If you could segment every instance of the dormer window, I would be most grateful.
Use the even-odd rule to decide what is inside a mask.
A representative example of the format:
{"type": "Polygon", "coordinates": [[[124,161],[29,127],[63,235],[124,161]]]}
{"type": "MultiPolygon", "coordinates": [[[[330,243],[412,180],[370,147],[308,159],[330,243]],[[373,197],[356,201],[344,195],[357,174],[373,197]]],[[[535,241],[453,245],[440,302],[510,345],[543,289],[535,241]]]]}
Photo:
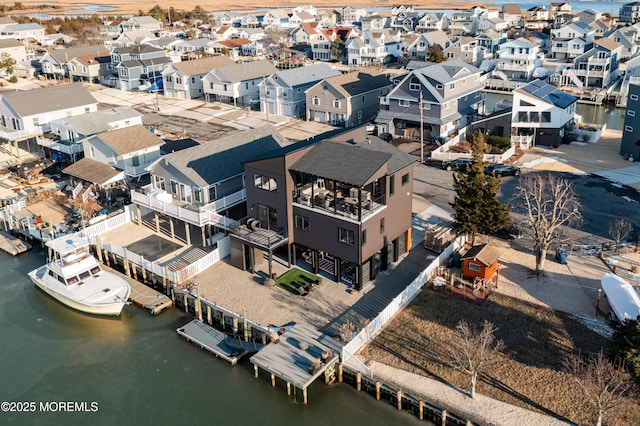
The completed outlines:
{"type": "Polygon", "coordinates": [[[414,76],[415,77],[411,77],[409,84],[409,90],[414,91],[420,91],[421,87],[421,86],[420,82],[418,78],[414,76]]]}

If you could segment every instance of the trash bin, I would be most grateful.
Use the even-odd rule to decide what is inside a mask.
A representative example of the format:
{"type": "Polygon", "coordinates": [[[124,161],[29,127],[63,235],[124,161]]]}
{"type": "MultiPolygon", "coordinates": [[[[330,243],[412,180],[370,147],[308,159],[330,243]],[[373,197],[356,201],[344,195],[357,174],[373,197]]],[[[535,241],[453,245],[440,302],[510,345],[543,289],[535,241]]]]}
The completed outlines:
{"type": "Polygon", "coordinates": [[[561,264],[566,264],[567,262],[568,254],[567,250],[563,247],[557,247],[556,250],[556,257],[557,261],[561,264]]]}

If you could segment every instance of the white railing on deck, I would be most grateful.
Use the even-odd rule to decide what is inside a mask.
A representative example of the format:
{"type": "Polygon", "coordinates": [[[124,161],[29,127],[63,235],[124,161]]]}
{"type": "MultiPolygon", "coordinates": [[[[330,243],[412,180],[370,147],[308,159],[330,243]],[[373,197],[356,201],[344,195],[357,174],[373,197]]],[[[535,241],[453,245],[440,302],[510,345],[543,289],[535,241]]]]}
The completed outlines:
{"type": "Polygon", "coordinates": [[[355,353],[373,338],[396,313],[408,305],[418,293],[427,281],[453,252],[463,245],[465,241],[465,237],[459,237],[450,245],[397,296],[390,302],[384,310],[365,327],[347,344],[343,347],[341,357],[344,364],[373,378],[373,372],[359,360],[355,357],[355,353]]]}
{"type": "Polygon", "coordinates": [[[126,205],[124,208],[124,212],[93,225],[87,226],[79,232],[82,237],[92,242],[93,242],[94,237],[103,233],[132,221],[133,217],[133,211],[130,205],[126,205]]]}

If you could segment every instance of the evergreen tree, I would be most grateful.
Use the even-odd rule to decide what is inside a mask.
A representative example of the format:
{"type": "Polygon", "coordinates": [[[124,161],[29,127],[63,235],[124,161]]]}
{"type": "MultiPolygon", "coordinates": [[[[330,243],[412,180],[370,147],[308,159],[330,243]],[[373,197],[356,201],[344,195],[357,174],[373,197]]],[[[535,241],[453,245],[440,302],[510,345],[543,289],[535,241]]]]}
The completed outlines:
{"type": "Polygon", "coordinates": [[[445,62],[447,59],[444,54],[440,46],[436,44],[433,44],[433,45],[429,47],[427,54],[427,61],[429,62],[438,63],[445,62]]]}
{"type": "Polygon", "coordinates": [[[458,234],[470,235],[473,243],[475,242],[475,234],[489,235],[506,226],[510,223],[510,212],[506,204],[499,201],[497,197],[500,191],[500,178],[484,174],[483,158],[486,143],[484,134],[478,131],[468,134],[467,138],[471,143],[472,147],[473,163],[470,169],[457,171],[453,177],[454,181],[453,186],[456,193],[452,206],[454,210],[454,221],[453,226],[458,234]]]}
{"type": "Polygon", "coordinates": [[[155,19],[159,21],[164,22],[165,20],[165,12],[159,5],[155,5],[152,9],[149,10],[149,15],[155,19]]]}
{"type": "Polygon", "coordinates": [[[344,54],[345,50],[345,45],[343,41],[339,38],[336,38],[336,39],[332,41],[330,48],[330,54],[334,57],[338,59],[341,59],[344,54]]]}

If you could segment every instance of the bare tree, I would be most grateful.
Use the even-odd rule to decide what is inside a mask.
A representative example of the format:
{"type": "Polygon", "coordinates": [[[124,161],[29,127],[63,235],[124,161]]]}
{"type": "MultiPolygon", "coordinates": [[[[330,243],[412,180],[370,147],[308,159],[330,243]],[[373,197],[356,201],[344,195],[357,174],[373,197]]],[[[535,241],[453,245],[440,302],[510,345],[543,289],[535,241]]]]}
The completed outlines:
{"type": "Polygon", "coordinates": [[[637,396],[635,387],[623,365],[619,363],[612,364],[606,358],[602,350],[596,354],[591,354],[585,359],[579,354],[568,357],[564,362],[566,368],[573,375],[576,382],[595,412],[594,425],[601,426],[604,414],[621,407],[637,396]]]}
{"type": "Polygon", "coordinates": [[[582,207],[573,189],[573,185],[567,180],[554,175],[533,173],[521,177],[518,185],[517,202],[524,210],[525,217],[524,226],[525,230],[533,240],[533,247],[536,260],[535,271],[538,276],[543,276],[546,254],[552,242],[562,236],[567,228],[578,224],[582,221],[582,216],[579,210],[582,207]]]}
{"type": "Polygon", "coordinates": [[[623,218],[618,218],[609,223],[609,235],[613,238],[616,245],[616,253],[618,253],[621,242],[630,234],[633,229],[632,224],[627,220],[623,218]]]}
{"type": "Polygon", "coordinates": [[[498,361],[497,353],[504,349],[504,341],[495,339],[496,326],[487,320],[483,321],[482,326],[482,330],[478,331],[475,327],[468,324],[464,319],[457,323],[454,335],[447,348],[453,367],[470,376],[470,397],[474,399],[478,374],[485,372],[498,361]]]}

